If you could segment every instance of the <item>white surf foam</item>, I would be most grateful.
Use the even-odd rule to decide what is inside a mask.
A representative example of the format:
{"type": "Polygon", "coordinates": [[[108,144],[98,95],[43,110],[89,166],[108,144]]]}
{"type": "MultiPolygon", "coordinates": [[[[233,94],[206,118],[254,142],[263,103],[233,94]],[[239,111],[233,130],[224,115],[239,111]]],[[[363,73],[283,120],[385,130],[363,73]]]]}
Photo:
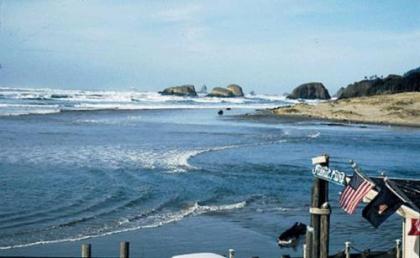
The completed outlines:
{"type": "Polygon", "coordinates": [[[309,134],[308,137],[311,138],[317,138],[322,134],[319,132],[314,132],[316,133],[309,134]]]}
{"type": "Polygon", "coordinates": [[[17,116],[33,114],[47,114],[58,113],[61,111],[58,105],[40,105],[22,104],[18,104],[0,103],[0,115],[3,116],[17,116]]]}
{"type": "MultiPolygon", "coordinates": [[[[268,95],[258,95],[254,96],[248,95],[244,97],[236,98],[222,98],[201,96],[197,97],[163,96],[156,92],[140,92],[135,90],[127,91],[94,91],[72,90],[44,89],[26,89],[0,88],[0,101],[12,102],[14,104],[38,104],[42,105],[54,103],[58,105],[54,112],[73,110],[75,111],[114,110],[134,110],[157,109],[206,109],[204,108],[222,109],[228,107],[259,109],[271,108],[294,102],[294,100],[288,100],[284,96],[268,95]]],[[[20,107],[25,110],[21,112],[14,112],[14,114],[32,114],[32,109],[26,109],[22,106],[20,107]]],[[[9,115],[4,105],[0,107],[0,115],[9,115]]],[[[34,113],[41,113],[41,111],[34,111],[34,113]]]]}
{"type": "Polygon", "coordinates": [[[191,159],[205,153],[221,151],[236,148],[249,147],[270,144],[276,144],[285,142],[285,139],[275,140],[268,139],[269,141],[253,144],[238,144],[192,149],[175,148],[171,149],[133,149],[122,146],[114,145],[110,146],[82,145],[77,148],[68,146],[22,146],[13,150],[0,149],[0,161],[11,163],[40,164],[44,163],[68,166],[85,167],[100,167],[112,169],[117,169],[129,167],[137,167],[154,170],[158,168],[168,173],[183,173],[200,168],[190,164],[191,159]]]}
{"type": "MultiPolygon", "coordinates": [[[[156,220],[150,224],[134,226],[115,230],[111,231],[77,236],[60,239],[50,240],[42,240],[34,242],[7,246],[0,246],[0,250],[5,250],[10,249],[27,247],[39,245],[58,243],[79,241],[98,237],[102,237],[120,233],[132,231],[149,228],[154,228],[162,226],[171,223],[177,222],[188,216],[193,216],[200,215],[205,213],[214,212],[219,212],[226,211],[243,208],[247,205],[246,201],[236,203],[223,205],[205,206],[201,206],[196,202],[191,206],[181,210],[177,212],[168,213],[155,216],[150,219],[156,220]]],[[[125,224],[127,223],[119,223],[119,225],[125,224]]],[[[125,222],[126,220],[122,220],[125,222]]]]}

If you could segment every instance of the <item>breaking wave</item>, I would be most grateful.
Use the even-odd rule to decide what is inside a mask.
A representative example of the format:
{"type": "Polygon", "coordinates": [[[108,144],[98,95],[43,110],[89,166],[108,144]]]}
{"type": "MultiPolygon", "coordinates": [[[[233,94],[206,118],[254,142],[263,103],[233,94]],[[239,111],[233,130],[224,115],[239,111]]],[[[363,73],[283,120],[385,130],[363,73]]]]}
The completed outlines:
{"type": "Polygon", "coordinates": [[[249,95],[241,98],[222,98],[202,96],[196,97],[163,96],[156,92],[140,92],[135,90],[127,91],[93,91],[71,90],[45,89],[28,89],[0,88],[0,116],[10,116],[36,114],[45,114],[58,113],[64,111],[83,111],[106,110],[136,110],[159,109],[222,108],[228,107],[261,109],[264,108],[270,108],[295,102],[291,100],[287,100],[284,96],[268,95],[257,95],[253,96],[249,95]]]}
{"type": "MultiPolygon", "coordinates": [[[[162,226],[166,224],[177,222],[188,216],[195,216],[207,213],[223,212],[243,208],[247,205],[247,201],[242,201],[237,203],[220,205],[200,205],[197,201],[193,205],[179,211],[156,215],[148,219],[154,222],[147,224],[142,224],[118,229],[105,232],[95,233],[78,236],[59,239],[49,240],[43,240],[29,243],[12,245],[6,246],[0,246],[0,250],[12,249],[17,248],[27,247],[39,245],[56,243],[71,242],[83,240],[93,238],[100,237],[126,232],[149,228],[154,228],[162,226]]],[[[119,224],[120,225],[127,224],[131,221],[127,219],[123,219],[119,224]]]]}
{"type": "Polygon", "coordinates": [[[317,138],[322,134],[319,132],[314,132],[316,133],[309,134],[308,137],[311,138],[317,138]]]}
{"type": "Polygon", "coordinates": [[[43,164],[43,163],[72,166],[95,167],[101,167],[113,169],[123,168],[127,166],[132,167],[141,167],[147,169],[154,169],[159,168],[171,172],[184,172],[197,168],[189,163],[190,159],[204,153],[240,147],[245,145],[228,145],[224,146],[199,149],[164,149],[160,150],[140,149],[131,149],[119,146],[82,146],[78,148],[68,147],[64,146],[60,147],[55,146],[55,148],[34,146],[22,147],[13,151],[8,150],[7,152],[0,149],[0,161],[11,163],[43,164]],[[94,161],[91,157],[95,157],[94,161]]]}

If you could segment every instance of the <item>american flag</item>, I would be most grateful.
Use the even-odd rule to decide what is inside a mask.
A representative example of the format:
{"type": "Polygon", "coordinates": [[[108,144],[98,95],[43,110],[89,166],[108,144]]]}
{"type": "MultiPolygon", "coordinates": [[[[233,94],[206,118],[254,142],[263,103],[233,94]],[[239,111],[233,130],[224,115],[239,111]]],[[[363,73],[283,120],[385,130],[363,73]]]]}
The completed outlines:
{"type": "Polygon", "coordinates": [[[367,193],[374,187],[373,183],[365,179],[361,176],[355,171],[348,185],[344,189],[340,197],[340,206],[349,214],[353,214],[357,207],[360,202],[367,193]]]}

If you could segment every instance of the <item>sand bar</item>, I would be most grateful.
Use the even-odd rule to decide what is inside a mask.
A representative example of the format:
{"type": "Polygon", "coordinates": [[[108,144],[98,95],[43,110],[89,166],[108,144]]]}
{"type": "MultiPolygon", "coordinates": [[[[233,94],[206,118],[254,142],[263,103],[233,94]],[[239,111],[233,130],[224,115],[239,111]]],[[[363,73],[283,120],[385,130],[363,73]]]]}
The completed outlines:
{"type": "Polygon", "coordinates": [[[339,121],[363,123],[385,124],[411,126],[420,127],[420,92],[412,92],[408,93],[404,93],[366,97],[353,98],[349,99],[334,100],[312,104],[301,103],[289,106],[272,109],[273,113],[280,116],[293,117],[312,118],[339,121]]]}

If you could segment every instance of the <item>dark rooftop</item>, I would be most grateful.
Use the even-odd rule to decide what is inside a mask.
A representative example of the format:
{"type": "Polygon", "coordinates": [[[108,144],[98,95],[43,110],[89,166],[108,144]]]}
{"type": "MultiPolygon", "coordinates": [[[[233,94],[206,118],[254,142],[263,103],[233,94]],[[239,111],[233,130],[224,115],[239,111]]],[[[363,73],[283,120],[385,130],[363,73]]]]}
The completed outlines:
{"type": "MultiPolygon", "coordinates": [[[[416,179],[403,179],[389,178],[406,196],[416,207],[413,207],[413,205],[407,204],[406,205],[414,209],[415,210],[419,211],[420,207],[420,180],[416,179]]],[[[377,186],[381,187],[385,184],[384,183],[383,177],[373,177],[371,178],[377,186]]]]}

